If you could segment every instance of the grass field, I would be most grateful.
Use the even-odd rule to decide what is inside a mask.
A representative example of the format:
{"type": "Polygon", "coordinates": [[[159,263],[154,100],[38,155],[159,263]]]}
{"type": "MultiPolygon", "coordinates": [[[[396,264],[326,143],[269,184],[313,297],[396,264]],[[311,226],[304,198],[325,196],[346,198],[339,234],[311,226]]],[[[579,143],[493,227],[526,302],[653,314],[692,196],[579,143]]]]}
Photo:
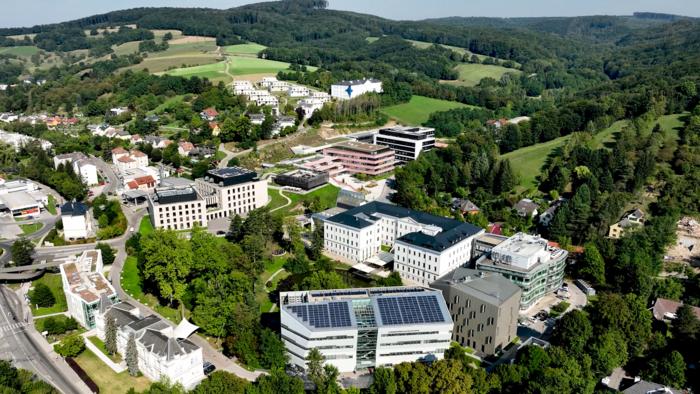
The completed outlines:
{"type": "Polygon", "coordinates": [[[288,216],[298,212],[302,209],[300,208],[304,201],[309,201],[317,196],[320,198],[321,204],[325,209],[335,206],[338,194],[340,189],[338,187],[328,184],[322,187],[304,195],[289,192],[284,194],[289,197],[292,202],[288,207],[276,211],[275,214],[279,214],[283,216],[288,216]]]}
{"type": "Polygon", "coordinates": [[[487,77],[499,80],[504,74],[508,73],[521,74],[521,70],[512,69],[494,65],[474,64],[465,63],[457,66],[456,69],[459,73],[459,77],[458,80],[452,81],[442,81],[440,82],[462,86],[476,86],[482,79],[487,77]]]}
{"type": "MultiPolygon", "coordinates": [[[[124,291],[132,297],[141,303],[147,305],[155,310],[159,314],[177,324],[180,320],[180,311],[169,307],[160,305],[155,295],[143,293],[142,283],[136,257],[128,256],[124,263],[121,275],[121,285],[124,291]]],[[[185,309],[185,315],[188,315],[188,311],[185,309]]]]}
{"type": "Polygon", "coordinates": [[[150,216],[145,216],[141,221],[139,227],[139,233],[143,236],[145,236],[154,232],[155,231],[150,220],[150,216]]]}
{"type": "Polygon", "coordinates": [[[144,376],[136,377],[131,377],[127,371],[117,374],[103,363],[98,357],[87,349],[74,359],[81,367],[99,387],[102,394],[122,394],[128,391],[129,388],[133,388],[139,392],[144,391],[150,386],[151,382],[144,376]]]}
{"type": "MultiPolygon", "coordinates": [[[[125,68],[127,69],[140,70],[147,69],[152,73],[157,73],[176,68],[204,65],[220,62],[221,58],[216,51],[217,47],[214,40],[209,41],[191,42],[176,44],[171,44],[166,51],[154,53],[149,53],[147,57],[139,64],[125,68]]],[[[134,43],[123,44],[126,50],[130,48],[134,43]]],[[[139,43],[135,43],[136,47],[139,43]]]]}
{"type": "Polygon", "coordinates": [[[67,304],[64,292],[63,293],[62,282],[60,274],[47,274],[42,277],[32,282],[32,286],[36,286],[38,283],[42,283],[48,286],[51,290],[57,302],[51,307],[41,307],[37,309],[32,308],[32,314],[35,316],[40,316],[67,311],[67,304]]]}
{"type": "Polygon", "coordinates": [[[33,223],[31,224],[21,224],[20,227],[22,230],[24,235],[29,235],[34,233],[38,231],[42,228],[42,224],[40,223],[33,223]]]}
{"type": "Polygon", "coordinates": [[[268,196],[269,194],[271,200],[269,204],[266,206],[271,210],[273,210],[277,208],[285,205],[287,201],[280,195],[280,191],[277,189],[268,188],[268,196]]]}
{"type": "Polygon", "coordinates": [[[53,215],[56,215],[57,213],[56,205],[56,201],[55,197],[51,194],[49,194],[48,199],[48,206],[46,207],[47,211],[53,215]]]}
{"type": "Polygon", "coordinates": [[[460,103],[414,95],[408,103],[400,104],[382,109],[382,112],[395,119],[399,122],[406,125],[421,125],[428,120],[429,116],[434,112],[445,111],[456,108],[461,108],[468,107],[467,105],[460,103]]]}
{"type": "Polygon", "coordinates": [[[117,353],[113,355],[109,355],[104,342],[96,336],[91,336],[87,338],[87,339],[97,347],[103,354],[109,358],[114,362],[118,364],[122,361],[122,357],[117,353]]]}
{"type": "Polygon", "coordinates": [[[41,50],[35,46],[16,46],[14,47],[0,47],[0,54],[5,54],[18,56],[23,57],[29,57],[39,52],[41,50]]]}
{"type": "Polygon", "coordinates": [[[225,53],[233,55],[249,55],[255,56],[261,51],[268,47],[258,44],[254,43],[249,43],[245,44],[234,45],[223,47],[225,53]]]}

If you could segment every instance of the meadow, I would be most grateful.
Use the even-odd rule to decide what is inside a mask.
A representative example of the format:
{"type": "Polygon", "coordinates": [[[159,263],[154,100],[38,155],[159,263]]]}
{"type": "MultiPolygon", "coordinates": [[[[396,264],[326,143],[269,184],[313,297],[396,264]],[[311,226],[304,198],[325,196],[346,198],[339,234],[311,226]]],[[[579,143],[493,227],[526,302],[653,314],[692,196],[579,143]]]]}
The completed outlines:
{"type": "Polygon", "coordinates": [[[522,73],[522,71],[495,65],[465,63],[457,66],[456,69],[459,73],[458,79],[453,81],[442,81],[440,82],[462,86],[475,86],[484,78],[492,78],[498,81],[505,73],[512,73],[518,75],[522,73]]]}
{"type": "Polygon", "coordinates": [[[409,102],[383,108],[382,112],[395,119],[400,123],[407,125],[421,125],[427,121],[429,117],[433,112],[446,111],[451,109],[469,107],[469,106],[461,103],[450,101],[436,99],[414,95],[409,102]]]}

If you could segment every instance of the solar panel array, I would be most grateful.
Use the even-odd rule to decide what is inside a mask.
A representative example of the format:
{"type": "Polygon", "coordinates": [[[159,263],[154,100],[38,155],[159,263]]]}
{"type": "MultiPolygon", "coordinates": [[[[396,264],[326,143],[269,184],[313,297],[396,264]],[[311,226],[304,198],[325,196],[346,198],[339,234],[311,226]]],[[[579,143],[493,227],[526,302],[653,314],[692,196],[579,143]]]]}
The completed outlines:
{"type": "Polygon", "coordinates": [[[309,323],[312,327],[319,328],[328,328],[349,327],[352,325],[349,308],[347,302],[331,302],[326,304],[309,304],[288,306],[289,309],[304,321],[309,323]]]}
{"type": "Polygon", "coordinates": [[[390,297],[377,298],[377,303],[383,324],[390,325],[445,322],[436,294],[422,296],[390,297]]]}

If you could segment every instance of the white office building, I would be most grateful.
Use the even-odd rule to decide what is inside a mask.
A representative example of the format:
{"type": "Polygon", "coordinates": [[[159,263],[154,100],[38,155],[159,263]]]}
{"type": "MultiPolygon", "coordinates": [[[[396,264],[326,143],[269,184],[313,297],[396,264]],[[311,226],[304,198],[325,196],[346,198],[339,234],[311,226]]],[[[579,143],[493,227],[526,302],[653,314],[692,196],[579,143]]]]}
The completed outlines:
{"type": "Polygon", "coordinates": [[[115,304],[108,299],[103,298],[96,316],[96,331],[99,338],[104,340],[107,319],[113,319],[117,328],[117,352],[125,359],[129,338],[133,335],[137,351],[139,371],[151,381],[159,381],[166,379],[172,383],[179,383],[186,389],[191,389],[204,379],[202,349],[187,338],[198,328],[183,319],[177,327],[173,327],[167,322],[154,315],[142,317],[138,308],[127,302],[122,302],[115,304]]]}
{"type": "Polygon", "coordinates": [[[472,243],[475,236],[483,233],[483,229],[456,220],[419,212],[385,203],[374,201],[333,216],[324,221],[324,250],[333,257],[359,264],[380,253],[382,245],[390,246],[394,254],[394,270],[398,272],[402,278],[426,285],[453,270],[469,262],[472,256],[472,243]]]}
{"type": "Polygon", "coordinates": [[[61,206],[61,218],[63,227],[64,237],[65,241],[71,241],[79,239],[86,239],[94,236],[92,221],[88,208],[84,203],[73,201],[69,201],[61,206]]]}
{"type": "Polygon", "coordinates": [[[525,310],[534,304],[547,294],[555,291],[560,288],[563,282],[566,259],[568,255],[568,251],[549,245],[548,241],[540,237],[522,233],[518,233],[493,247],[490,252],[478,258],[476,262],[476,270],[499,273],[522,288],[522,296],[520,302],[520,309],[525,310]]]}
{"type": "Polygon", "coordinates": [[[342,373],[377,367],[389,367],[405,362],[443,359],[445,351],[449,348],[453,329],[453,322],[441,293],[431,289],[416,287],[390,287],[382,288],[305,291],[280,293],[281,334],[291,364],[306,369],[306,357],[313,348],[318,349],[325,359],[325,363],[335,366],[342,373]]]}
{"type": "Polygon", "coordinates": [[[148,196],[148,209],[152,225],[157,229],[182,230],[191,229],[196,223],[206,228],[207,222],[207,211],[205,201],[193,187],[183,187],[181,188],[168,188],[156,189],[155,193],[148,196]]]}
{"type": "Polygon", "coordinates": [[[364,94],[372,92],[377,93],[382,93],[383,91],[381,81],[376,79],[364,79],[360,80],[342,81],[331,86],[331,95],[333,98],[345,100],[352,99],[364,94]]]}
{"type": "Polygon", "coordinates": [[[435,131],[433,128],[421,127],[398,127],[386,128],[380,129],[373,137],[373,144],[389,146],[395,153],[396,163],[401,164],[417,159],[421,153],[434,149],[435,143],[435,131]]]}
{"type": "Polygon", "coordinates": [[[96,321],[101,299],[116,300],[117,296],[115,290],[102,274],[103,262],[100,249],[84,251],[78,258],[73,258],[59,266],[63,287],[70,316],[87,329],[92,329],[96,327],[96,321]]]}
{"type": "Polygon", "coordinates": [[[209,170],[204,178],[196,179],[195,187],[206,203],[207,215],[207,220],[231,217],[237,215],[243,216],[255,209],[265,206],[268,201],[267,184],[266,180],[260,180],[255,172],[239,167],[226,168],[209,170]]]}

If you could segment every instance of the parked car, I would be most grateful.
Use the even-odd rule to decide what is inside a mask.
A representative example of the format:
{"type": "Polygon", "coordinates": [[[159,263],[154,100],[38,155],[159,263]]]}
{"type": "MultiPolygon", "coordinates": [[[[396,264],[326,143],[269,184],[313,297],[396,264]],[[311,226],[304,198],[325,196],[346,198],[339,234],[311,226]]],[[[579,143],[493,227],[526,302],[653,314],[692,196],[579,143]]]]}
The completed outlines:
{"type": "Polygon", "coordinates": [[[205,375],[208,375],[212,373],[216,370],[216,368],[212,363],[208,362],[204,362],[203,365],[203,371],[205,375]]]}

